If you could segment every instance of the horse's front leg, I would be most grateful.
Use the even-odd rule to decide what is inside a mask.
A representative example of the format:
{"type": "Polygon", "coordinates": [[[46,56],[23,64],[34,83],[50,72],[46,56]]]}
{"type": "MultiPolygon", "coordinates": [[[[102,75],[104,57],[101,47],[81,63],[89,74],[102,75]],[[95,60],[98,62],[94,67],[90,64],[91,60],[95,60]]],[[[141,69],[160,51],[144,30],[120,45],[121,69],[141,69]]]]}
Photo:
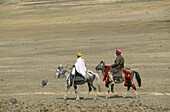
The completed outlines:
{"type": "Polygon", "coordinates": [[[115,93],[114,90],[115,81],[114,81],[112,73],[109,73],[109,78],[111,81],[109,84],[110,87],[111,85],[111,92],[114,93],[115,96],[117,96],[119,95],[115,93]]]}
{"type": "Polygon", "coordinates": [[[87,99],[89,95],[89,91],[86,96],[85,95],[84,99],[87,99]]]}
{"type": "Polygon", "coordinates": [[[70,89],[70,85],[67,84],[67,88],[65,94],[64,99],[67,99],[68,90],[70,89]]]}
{"type": "Polygon", "coordinates": [[[139,98],[139,96],[137,92],[137,90],[135,90],[136,98],[139,98]]]}
{"type": "MultiPolygon", "coordinates": [[[[119,96],[119,93],[117,92],[111,92],[114,93],[115,96],[119,96]]],[[[116,84],[113,84],[114,89],[115,91],[115,88],[116,84]]]]}
{"type": "Polygon", "coordinates": [[[125,91],[123,98],[126,98],[126,93],[125,91]]]}
{"type": "Polygon", "coordinates": [[[107,94],[106,98],[109,98],[110,96],[110,90],[108,86],[107,94]]]}
{"type": "Polygon", "coordinates": [[[112,85],[110,82],[107,86],[108,90],[107,88],[107,94],[106,98],[109,98],[110,96],[110,85],[111,87],[111,91],[113,92],[112,88],[113,89],[111,85],[112,85]]]}
{"type": "Polygon", "coordinates": [[[74,85],[74,88],[76,96],[76,100],[79,100],[80,99],[78,95],[77,86],[78,85],[74,85]]]}
{"type": "Polygon", "coordinates": [[[64,97],[64,99],[67,99],[68,89],[67,87],[64,97]]]}

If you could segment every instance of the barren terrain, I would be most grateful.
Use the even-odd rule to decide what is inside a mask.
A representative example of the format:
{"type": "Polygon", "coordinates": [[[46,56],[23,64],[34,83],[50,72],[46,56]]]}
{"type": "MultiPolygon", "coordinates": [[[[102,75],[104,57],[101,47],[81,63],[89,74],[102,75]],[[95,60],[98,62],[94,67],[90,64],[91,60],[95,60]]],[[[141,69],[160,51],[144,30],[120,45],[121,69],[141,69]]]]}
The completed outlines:
{"type": "Polygon", "coordinates": [[[13,111],[71,111],[75,112],[84,111],[100,111],[104,112],[111,111],[115,112],[118,111],[140,111],[170,111],[170,45],[170,0],[131,0],[121,1],[109,0],[83,1],[51,0],[47,1],[37,0],[36,1],[30,0],[2,0],[0,3],[0,84],[0,111],[4,112],[12,110],[13,111]],[[125,65],[136,71],[140,74],[142,81],[142,87],[136,87],[140,97],[136,98],[133,90],[129,90],[127,98],[123,98],[123,95],[126,89],[122,84],[116,85],[115,90],[120,96],[111,95],[111,98],[107,99],[105,98],[107,89],[105,88],[101,73],[99,73],[101,80],[101,84],[102,91],[98,95],[98,99],[93,101],[94,93],[93,91],[87,100],[83,99],[88,91],[87,84],[78,87],[78,91],[80,96],[80,100],[76,102],[73,88],[71,88],[68,100],[63,99],[66,87],[65,79],[56,79],[55,77],[56,67],[61,64],[66,65],[73,65],[76,59],[76,52],[83,51],[83,58],[86,60],[87,68],[95,72],[95,68],[100,61],[104,60],[108,66],[113,63],[116,57],[114,53],[116,49],[120,49],[125,60],[125,65]],[[48,78],[48,82],[45,87],[41,88],[41,81],[48,78]],[[17,104],[12,104],[10,100],[12,98],[17,100],[17,104]]]}

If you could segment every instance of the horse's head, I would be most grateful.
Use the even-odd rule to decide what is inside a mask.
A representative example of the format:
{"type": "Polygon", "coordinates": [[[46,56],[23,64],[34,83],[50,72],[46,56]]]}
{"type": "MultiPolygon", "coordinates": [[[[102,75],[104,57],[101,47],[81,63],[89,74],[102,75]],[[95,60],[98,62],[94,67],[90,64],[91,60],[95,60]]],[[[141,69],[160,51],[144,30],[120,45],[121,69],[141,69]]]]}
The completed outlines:
{"type": "Polygon", "coordinates": [[[64,74],[63,73],[63,68],[65,68],[61,65],[60,64],[57,68],[56,73],[56,78],[63,78],[64,74]]]}
{"type": "Polygon", "coordinates": [[[69,72],[70,72],[70,69],[66,67],[65,67],[61,64],[57,67],[56,74],[56,78],[60,78],[67,77],[69,72]]]}
{"type": "Polygon", "coordinates": [[[96,71],[102,70],[103,68],[104,65],[105,67],[105,63],[106,62],[102,61],[96,66],[95,70],[96,68],[96,71]]]}

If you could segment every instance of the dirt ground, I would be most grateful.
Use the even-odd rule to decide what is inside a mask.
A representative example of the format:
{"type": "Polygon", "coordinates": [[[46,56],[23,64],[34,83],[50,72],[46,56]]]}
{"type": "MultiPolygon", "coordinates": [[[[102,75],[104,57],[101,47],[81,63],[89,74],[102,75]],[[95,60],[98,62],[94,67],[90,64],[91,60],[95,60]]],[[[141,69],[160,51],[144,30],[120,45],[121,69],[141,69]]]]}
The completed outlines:
{"type": "Polygon", "coordinates": [[[50,111],[71,111],[75,112],[96,111],[108,112],[111,111],[115,112],[130,111],[128,112],[137,111],[146,111],[150,112],[155,111],[170,111],[170,36],[170,0],[135,0],[117,1],[111,0],[81,1],[53,0],[49,1],[35,0],[37,1],[29,0],[2,0],[0,3],[0,112],[12,111],[16,112],[21,111],[41,111],[45,112],[50,111]],[[95,94],[93,91],[86,100],[83,99],[88,91],[87,84],[78,86],[78,89],[80,100],[76,102],[73,88],[71,88],[68,100],[63,99],[66,88],[66,84],[65,79],[56,79],[55,74],[57,66],[61,64],[66,65],[73,65],[76,59],[76,52],[83,51],[83,58],[86,60],[87,68],[95,72],[95,68],[100,61],[104,60],[107,65],[112,64],[116,58],[115,53],[115,49],[120,49],[125,60],[125,65],[136,71],[140,74],[142,81],[142,87],[137,87],[137,90],[140,97],[136,98],[133,89],[128,92],[127,98],[123,98],[124,92],[126,92],[126,88],[122,84],[116,85],[115,90],[119,96],[115,96],[111,93],[111,98],[107,99],[105,98],[107,91],[102,80],[103,78],[100,72],[99,74],[101,79],[101,93],[98,93],[98,100],[93,100],[95,94]],[[41,81],[48,78],[48,82],[45,87],[41,88],[41,81]],[[11,97],[17,100],[16,104],[11,104],[12,100],[11,97]]]}

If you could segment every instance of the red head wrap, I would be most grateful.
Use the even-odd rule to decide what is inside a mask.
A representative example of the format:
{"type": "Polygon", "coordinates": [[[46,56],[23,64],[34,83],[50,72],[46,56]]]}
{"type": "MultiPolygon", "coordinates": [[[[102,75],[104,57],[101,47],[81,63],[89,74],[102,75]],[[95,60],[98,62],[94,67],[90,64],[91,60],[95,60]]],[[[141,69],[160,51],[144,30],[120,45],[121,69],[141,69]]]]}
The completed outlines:
{"type": "Polygon", "coordinates": [[[121,51],[120,50],[116,50],[117,55],[118,54],[121,54],[121,51]]]}

